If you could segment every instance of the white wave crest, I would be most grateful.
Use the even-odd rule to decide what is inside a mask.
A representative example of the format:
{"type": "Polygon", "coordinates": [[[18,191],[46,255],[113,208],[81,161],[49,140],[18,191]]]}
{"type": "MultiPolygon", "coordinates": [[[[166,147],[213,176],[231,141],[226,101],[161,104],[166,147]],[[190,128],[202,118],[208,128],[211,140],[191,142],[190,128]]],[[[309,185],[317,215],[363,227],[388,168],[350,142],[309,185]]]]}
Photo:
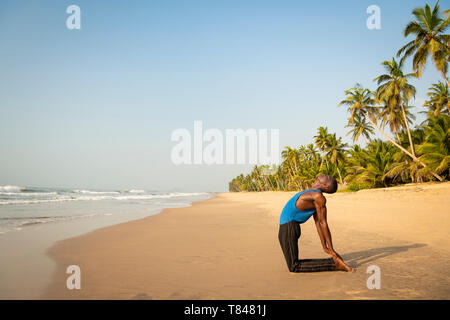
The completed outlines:
{"type": "Polygon", "coordinates": [[[130,193],[145,193],[145,190],[144,190],[133,189],[128,192],[130,193]]]}
{"type": "Polygon", "coordinates": [[[70,196],[66,195],[56,195],[55,197],[47,198],[49,197],[43,198],[31,199],[27,197],[19,199],[15,198],[11,199],[0,199],[0,205],[22,205],[44,203],[76,201],[90,201],[109,200],[116,201],[137,200],[144,200],[161,199],[189,197],[202,195],[206,195],[208,193],[178,193],[156,194],[125,194],[117,192],[79,192],[79,195],[72,192],[70,196]]]}
{"type": "Polygon", "coordinates": [[[22,197],[29,197],[46,196],[55,195],[58,193],[56,192],[28,192],[30,193],[24,192],[19,192],[21,193],[15,192],[0,192],[0,195],[22,197]]]}
{"type": "Polygon", "coordinates": [[[0,192],[12,192],[16,193],[21,192],[22,188],[17,186],[5,185],[7,186],[0,186],[0,192]]]}
{"type": "Polygon", "coordinates": [[[75,193],[88,194],[100,194],[98,195],[105,194],[119,194],[119,192],[115,191],[99,191],[81,190],[74,190],[71,192],[75,193]]]}

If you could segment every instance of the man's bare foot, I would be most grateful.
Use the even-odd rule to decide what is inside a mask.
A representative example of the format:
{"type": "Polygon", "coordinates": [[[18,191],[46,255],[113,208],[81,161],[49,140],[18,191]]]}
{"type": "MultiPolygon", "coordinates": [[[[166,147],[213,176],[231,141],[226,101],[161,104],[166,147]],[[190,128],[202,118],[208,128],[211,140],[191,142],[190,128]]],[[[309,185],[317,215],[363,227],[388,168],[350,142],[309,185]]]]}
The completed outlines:
{"type": "Polygon", "coordinates": [[[354,272],[353,270],[357,271],[355,270],[357,269],[353,269],[344,263],[343,260],[337,257],[335,258],[333,258],[333,260],[335,264],[337,270],[339,270],[349,272],[354,272]]]}

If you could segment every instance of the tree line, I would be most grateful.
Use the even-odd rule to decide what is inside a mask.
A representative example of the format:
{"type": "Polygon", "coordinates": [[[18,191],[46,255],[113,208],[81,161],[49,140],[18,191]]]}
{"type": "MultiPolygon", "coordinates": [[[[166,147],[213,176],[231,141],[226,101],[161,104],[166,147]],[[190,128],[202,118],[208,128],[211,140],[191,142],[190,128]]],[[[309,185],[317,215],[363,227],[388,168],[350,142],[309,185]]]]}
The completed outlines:
{"type": "Polygon", "coordinates": [[[428,4],[412,11],[414,19],[407,24],[404,30],[404,37],[413,36],[413,39],[397,51],[397,59],[393,58],[382,62],[385,73],[373,79],[377,87],[374,91],[357,84],[346,91],[343,100],[339,102],[338,107],[346,107],[349,116],[346,126],[354,144],[350,145],[343,142],[341,137],[329,132],[327,127],[319,127],[312,143],[295,148],[285,147],[282,153],[282,163],[278,166],[255,166],[249,174],[236,176],[229,184],[229,190],[233,192],[243,191],[296,190],[310,187],[319,173],[336,177],[339,183],[354,191],[366,188],[385,187],[408,183],[420,183],[430,181],[445,181],[449,179],[450,156],[450,145],[449,112],[450,108],[449,81],[447,77],[447,70],[450,57],[450,35],[445,33],[450,23],[450,10],[440,11],[439,0],[432,9],[428,4]],[[444,80],[430,85],[423,108],[426,119],[419,126],[411,127],[416,118],[409,103],[416,96],[416,89],[409,81],[421,77],[423,69],[430,59],[444,80]],[[407,73],[404,69],[404,61],[412,56],[412,71],[407,73]],[[387,140],[372,138],[377,132],[387,140]],[[354,143],[364,140],[364,147],[354,143]]]}

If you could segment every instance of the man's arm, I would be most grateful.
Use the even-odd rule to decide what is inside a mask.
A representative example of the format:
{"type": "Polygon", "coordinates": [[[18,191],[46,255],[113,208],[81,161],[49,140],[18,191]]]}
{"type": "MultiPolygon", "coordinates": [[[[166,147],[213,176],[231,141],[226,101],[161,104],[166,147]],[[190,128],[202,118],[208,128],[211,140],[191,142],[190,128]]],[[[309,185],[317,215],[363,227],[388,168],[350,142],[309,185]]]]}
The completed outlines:
{"type": "Polygon", "coordinates": [[[314,215],[316,226],[323,248],[325,252],[331,255],[338,269],[347,271],[351,271],[351,268],[345,264],[343,260],[333,247],[331,233],[329,229],[327,221],[327,217],[326,198],[322,194],[318,194],[314,199],[314,204],[316,209],[316,213],[314,215]]]}
{"type": "Polygon", "coordinates": [[[331,254],[327,246],[325,238],[321,230],[321,228],[317,215],[317,213],[314,213],[313,218],[314,216],[315,225],[321,242],[324,252],[328,254],[331,254]]]}
{"type": "Polygon", "coordinates": [[[313,215],[318,233],[324,250],[327,253],[333,255],[335,252],[333,248],[331,236],[327,221],[327,216],[326,199],[323,195],[319,194],[314,199],[314,204],[317,212],[313,215]]]}

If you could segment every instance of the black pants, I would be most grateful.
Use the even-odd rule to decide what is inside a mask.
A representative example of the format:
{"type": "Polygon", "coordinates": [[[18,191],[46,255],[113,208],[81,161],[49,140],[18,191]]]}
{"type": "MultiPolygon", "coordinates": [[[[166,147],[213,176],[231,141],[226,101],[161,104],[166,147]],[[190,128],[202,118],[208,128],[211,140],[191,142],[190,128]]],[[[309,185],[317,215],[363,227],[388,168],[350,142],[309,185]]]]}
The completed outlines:
{"type": "Polygon", "coordinates": [[[307,259],[299,260],[298,257],[299,252],[298,249],[298,240],[301,234],[300,224],[295,221],[291,221],[291,222],[280,225],[278,237],[285,258],[290,272],[308,272],[331,271],[335,271],[336,269],[335,265],[332,259],[307,259]]]}

